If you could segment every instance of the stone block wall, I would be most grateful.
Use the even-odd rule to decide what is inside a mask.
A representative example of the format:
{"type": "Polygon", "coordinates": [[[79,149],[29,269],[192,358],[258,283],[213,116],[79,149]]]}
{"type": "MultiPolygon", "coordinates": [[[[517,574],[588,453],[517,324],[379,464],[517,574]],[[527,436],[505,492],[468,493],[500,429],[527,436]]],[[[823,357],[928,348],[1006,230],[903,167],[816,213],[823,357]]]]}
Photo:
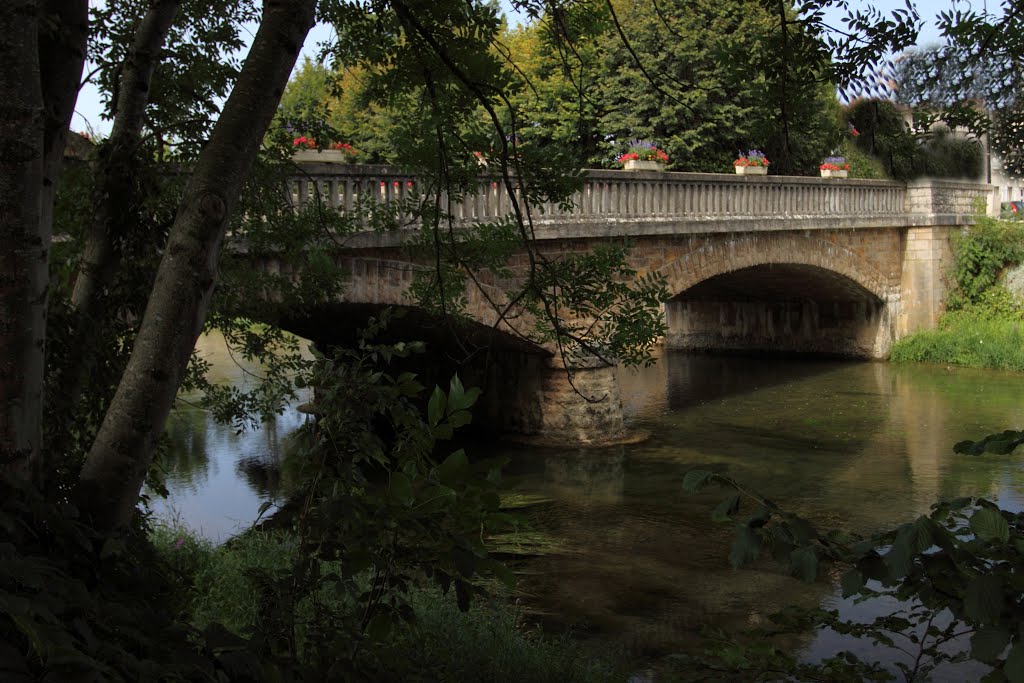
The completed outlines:
{"type": "Polygon", "coordinates": [[[930,215],[973,216],[976,212],[976,201],[981,199],[981,209],[984,214],[990,204],[995,188],[991,186],[968,181],[937,179],[925,179],[908,183],[907,187],[905,211],[910,214],[930,215]]]}
{"type": "Polygon", "coordinates": [[[919,330],[935,328],[944,309],[944,302],[948,287],[949,270],[952,264],[951,234],[960,228],[953,226],[908,228],[905,235],[905,245],[900,284],[900,305],[896,323],[896,336],[899,338],[919,330]]]}

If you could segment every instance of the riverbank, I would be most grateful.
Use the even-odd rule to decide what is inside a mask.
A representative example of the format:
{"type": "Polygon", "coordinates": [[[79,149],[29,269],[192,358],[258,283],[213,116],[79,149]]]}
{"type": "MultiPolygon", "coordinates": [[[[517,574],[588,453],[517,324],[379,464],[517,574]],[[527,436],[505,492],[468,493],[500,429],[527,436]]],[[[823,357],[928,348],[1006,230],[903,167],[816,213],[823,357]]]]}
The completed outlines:
{"type": "Polygon", "coordinates": [[[938,329],[916,333],[896,342],[891,353],[891,360],[895,362],[925,362],[1005,371],[1024,372],[1024,321],[990,316],[974,309],[948,312],[942,319],[938,329]]]}
{"type": "MultiPolygon", "coordinates": [[[[351,629],[360,620],[340,583],[325,581],[322,589],[294,606],[300,650],[311,657],[317,641],[364,639],[363,647],[356,646],[353,661],[346,663],[354,680],[399,681],[518,681],[600,683],[622,682],[630,676],[627,659],[613,651],[597,652],[567,635],[551,637],[524,622],[525,611],[501,598],[477,598],[466,612],[458,610],[454,591],[445,596],[438,590],[412,588],[408,596],[412,611],[408,624],[382,632],[374,632],[373,622],[361,632],[351,629]]],[[[265,613],[273,586],[293,572],[298,541],[286,532],[256,532],[244,534],[219,547],[179,526],[156,524],[150,536],[158,552],[172,569],[176,585],[182,590],[191,624],[200,631],[218,623],[237,637],[249,637],[265,628],[267,619],[285,617],[265,613]]],[[[341,572],[337,566],[323,569],[341,572]]]]}
{"type": "Polygon", "coordinates": [[[1021,329],[1024,325],[1024,270],[1019,265],[1024,259],[1024,224],[978,216],[973,227],[952,237],[953,265],[951,271],[952,286],[947,299],[947,311],[939,321],[938,329],[919,332],[895,342],[889,358],[895,362],[926,362],[967,367],[1024,372],[1024,336],[1021,329]]]}

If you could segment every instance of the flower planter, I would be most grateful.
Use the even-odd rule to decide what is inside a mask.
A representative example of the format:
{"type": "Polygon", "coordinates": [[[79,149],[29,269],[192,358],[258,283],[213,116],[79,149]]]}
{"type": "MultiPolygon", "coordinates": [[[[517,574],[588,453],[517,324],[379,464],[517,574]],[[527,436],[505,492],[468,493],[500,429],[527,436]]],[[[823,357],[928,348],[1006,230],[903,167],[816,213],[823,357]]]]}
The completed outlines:
{"type": "Polygon", "coordinates": [[[737,175],[766,175],[768,170],[767,166],[733,166],[737,175]]]}
{"type": "Polygon", "coordinates": [[[840,170],[820,169],[820,173],[822,178],[848,178],[848,170],[840,170]]]}
{"type": "Polygon", "coordinates": [[[631,159],[624,162],[624,170],[651,171],[665,171],[666,164],[662,162],[650,160],[635,160],[631,159]]]}
{"type": "Polygon", "coordinates": [[[301,149],[293,152],[292,160],[298,163],[312,162],[317,163],[348,163],[352,155],[342,150],[329,150],[301,149]]]}

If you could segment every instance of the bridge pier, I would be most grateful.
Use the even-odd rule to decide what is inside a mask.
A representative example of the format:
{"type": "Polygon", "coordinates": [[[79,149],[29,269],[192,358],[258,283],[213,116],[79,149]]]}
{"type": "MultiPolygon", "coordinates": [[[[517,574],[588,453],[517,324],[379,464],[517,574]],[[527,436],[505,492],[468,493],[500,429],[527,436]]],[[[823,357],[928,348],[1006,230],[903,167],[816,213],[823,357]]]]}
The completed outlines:
{"type": "Polygon", "coordinates": [[[545,372],[541,385],[539,400],[541,417],[538,432],[530,439],[543,443],[599,446],[620,443],[628,438],[623,421],[623,413],[616,368],[598,361],[578,363],[568,370],[554,357],[545,372]]]}

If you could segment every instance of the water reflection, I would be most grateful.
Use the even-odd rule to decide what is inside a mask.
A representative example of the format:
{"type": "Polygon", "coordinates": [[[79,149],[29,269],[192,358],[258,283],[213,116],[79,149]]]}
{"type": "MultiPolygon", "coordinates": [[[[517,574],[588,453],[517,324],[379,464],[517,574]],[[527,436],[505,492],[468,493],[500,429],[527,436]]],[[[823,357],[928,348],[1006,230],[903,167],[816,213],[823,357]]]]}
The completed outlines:
{"type": "MultiPolygon", "coordinates": [[[[167,499],[154,498],[152,506],[156,515],[176,518],[215,541],[222,541],[253,521],[262,502],[277,499],[282,493],[280,475],[284,440],[309,418],[296,409],[297,403],[286,406],[284,412],[255,430],[239,431],[230,426],[218,424],[208,412],[197,407],[191,401],[196,397],[184,396],[178,402],[168,421],[167,432],[169,446],[159,462],[169,494],[167,499]]],[[[244,389],[254,383],[260,367],[231,357],[220,335],[213,333],[200,338],[197,348],[210,364],[214,381],[233,384],[244,389]]]]}
{"type": "MultiPolygon", "coordinates": [[[[1019,459],[998,457],[966,458],[952,454],[952,443],[1020,424],[1024,414],[1024,376],[871,363],[721,358],[665,353],[656,367],[622,375],[622,394],[632,423],[653,433],[645,444],[588,453],[539,451],[514,453],[512,489],[547,496],[554,501],[534,517],[551,534],[554,552],[528,563],[521,590],[551,623],[612,638],[647,656],[694,647],[700,626],[711,624],[736,629],[763,623],[766,616],[790,603],[809,607],[824,599],[837,601],[831,588],[822,582],[810,588],[783,574],[769,561],[735,572],[727,566],[732,529],[710,521],[710,511],[722,496],[716,491],[684,496],[680,486],[685,471],[696,466],[723,471],[825,527],[842,527],[869,534],[924,514],[938,498],[984,494],[1014,509],[1024,501],[1019,459]]],[[[836,643],[819,638],[810,651],[825,651],[836,643]]]]}
{"type": "MultiPolygon", "coordinates": [[[[733,572],[727,563],[733,529],[710,521],[710,511],[722,496],[716,490],[689,496],[680,492],[683,473],[695,466],[723,471],[825,527],[843,527],[866,534],[925,514],[936,499],[983,494],[1014,510],[1024,507],[1024,475],[1019,457],[953,455],[953,443],[1024,423],[1024,376],[993,372],[875,363],[728,358],[665,353],[655,367],[621,374],[622,398],[632,424],[653,434],[646,443],[600,450],[544,449],[489,443],[468,452],[510,456],[507,490],[551,501],[530,510],[535,529],[545,533],[548,552],[520,563],[522,600],[548,623],[616,640],[641,655],[657,655],[695,646],[699,629],[708,624],[736,629],[759,624],[786,604],[812,605],[827,599],[846,609],[826,582],[807,588],[768,562],[733,572]]],[[[180,411],[170,428],[175,454],[167,460],[172,504],[193,524],[218,538],[252,519],[260,503],[288,486],[290,467],[281,468],[281,444],[305,419],[292,409],[261,430],[242,434],[214,425],[205,414],[180,411]]],[[[812,652],[835,645],[819,638],[812,652]]]]}
{"type": "Polygon", "coordinates": [[[545,481],[548,490],[562,500],[572,500],[581,507],[597,505],[621,503],[623,497],[624,475],[625,447],[619,446],[613,448],[600,450],[583,449],[565,452],[552,452],[544,459],[545,481]]]}

